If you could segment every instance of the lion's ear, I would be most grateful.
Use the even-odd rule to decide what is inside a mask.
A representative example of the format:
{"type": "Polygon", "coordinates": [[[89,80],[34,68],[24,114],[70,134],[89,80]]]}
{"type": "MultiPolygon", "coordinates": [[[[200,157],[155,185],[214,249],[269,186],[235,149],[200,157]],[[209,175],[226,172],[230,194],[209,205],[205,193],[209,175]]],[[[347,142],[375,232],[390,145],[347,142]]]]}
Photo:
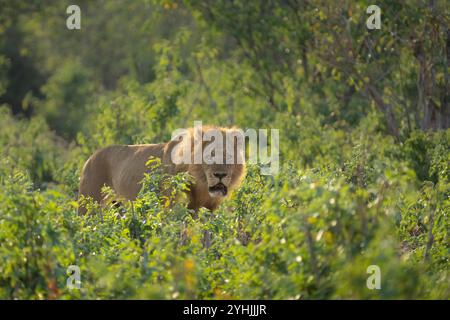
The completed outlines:
{"type": "Polygon", "coordinates": [[[163,165],[173,165],[174,163],[171,156],[174,149],[180,142],[179,140],[172,140],[166,144],[164,148],[164,152],[162,161],[163,165]]]}
{"type": "Polygon", "coordinates": [[[235,127],[233,127],[226,130],[227,142],[228,143],[232,143],[234,151],[233,153],[235,159],[233,159],[234,163],[239,164],[241,164],[245,162],[245,134],[243,130],[239,128],[235,127]]]}
{"type": "Polygon", "coordinates": [[[166,145],[164,149],[164,153],[162,161],[164,165],[178,165],[184,163],[189,163],[190,159],[190,142],[191,140],[189,132],[186,130],[182,130],[182,131],[175,133],[170,141],[166,145]],[[185,157],[189,157],[186,160],[185,157]]]}
{"type": "Polygon", "coordinates": [[[233,127],[226,129],[226,133],[227,133],[239,138],[240,137],[244,137],[244,131],[241,129],[237,127],[233,127]]]}

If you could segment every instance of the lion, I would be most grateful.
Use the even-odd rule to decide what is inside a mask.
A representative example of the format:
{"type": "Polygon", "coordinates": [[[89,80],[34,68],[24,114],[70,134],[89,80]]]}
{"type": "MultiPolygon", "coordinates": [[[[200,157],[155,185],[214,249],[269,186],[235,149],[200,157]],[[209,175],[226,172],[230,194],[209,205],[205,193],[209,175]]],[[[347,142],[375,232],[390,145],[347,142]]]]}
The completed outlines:
{"type": "MultiPolygon", "coordinates": [[[[244,149],[239,147],[239,139],[243,137],[242,130],[235,128],[209,127],[203,126],[200,131],[202,149],[194,147],[196,134],[193,128],[186,130],[185,135],[167,143],[128,145],[114,145],[98,150],[87,160],[82,169],[79,186],[79,198],[91,198],[103,206],[106,202],[106,198],[102,194],[102,188],[106,186],[111,188],[115,193],[118,199],[135,200],[142,186],[142,182],[145,173],[149,173],[148,160],[152,158],[159,158],[165,173],[172,175],[182,172],[187,172],[194,178],[188,193],[188,208],[197,211],[202,207],[214,211],[229,194],[234,189],[242,182],[245,170],[244,149]],[[214,149],[208,159],[200,153],[200,162],[195,160],[201,151],[206,149],[214,149]],[[217,148],[211,148],[213,143],[217,141],[217,135],[222,137],[223,143],[219,143],[217,148]],[[232,151],[233,161],[227,161],[227,145],[232,151]],[[214,139],[204,141],[203,137],[211,136],[210,132],[215,133],[214,139]],[[178,161],[186,154],[188,161],[182,162],[178,161]],[[232,136],[232,142],[226,139],[227,135],[232,136]],[[186,152],[191,150],[191,156],[186,152]]],[[[86,211],[83,201],[79,201],[79,213],[83,215],[86,211]]]]}

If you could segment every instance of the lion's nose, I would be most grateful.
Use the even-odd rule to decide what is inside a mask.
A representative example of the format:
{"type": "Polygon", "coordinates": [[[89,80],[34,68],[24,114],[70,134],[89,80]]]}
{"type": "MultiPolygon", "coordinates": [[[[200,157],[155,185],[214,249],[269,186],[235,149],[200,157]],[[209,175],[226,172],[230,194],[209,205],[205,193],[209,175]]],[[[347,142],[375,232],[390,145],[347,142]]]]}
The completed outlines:
{"type": "Polygon", "coordinates": [[[215,172],[214,175],[216,177],[220,179],[221,179],[227,176],[227,173],[217,172],[215,172]]]}

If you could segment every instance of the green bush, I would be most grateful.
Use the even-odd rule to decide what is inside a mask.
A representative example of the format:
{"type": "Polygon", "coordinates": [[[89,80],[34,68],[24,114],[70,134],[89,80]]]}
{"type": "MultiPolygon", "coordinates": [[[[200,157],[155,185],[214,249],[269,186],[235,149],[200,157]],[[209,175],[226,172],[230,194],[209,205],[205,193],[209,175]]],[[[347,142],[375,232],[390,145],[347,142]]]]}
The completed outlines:
{"type": "Polygon", "coordinates": [[[144,186],[135,202],[121,207],[110,205],[100,213],[99,206],[91,202],[89,215],[79,216],[76,212],[76,204],[71,197],[55,190],[40,191],[35,189],[24,171],[13,169],[10,162],[5,161],[2,166],[0,197],[2,205],[0,209],[1,277],[1,298],[86,298],[90,299],[155,298],[217,299],[228,298],[274,299],[377,298],[389,299],[408,298],[448,298],[447,272],[448,262],[446,241],[447,231],[448,196],[437,196],[438,191],[432,184],[418,188],[414,172],[395,161],[387,166],[375,167],[377,179],[366,179],[361,183],[345,174],[324,168],[302,170],[287,165],[274,179],[260,175],[258,166],[249,166],[244,184],[214,214],[201,209],[196,219],[179,198],[188,185],[189,178],[183,174],[173,177],[161,175],[156,164],[144,180],[144,186]],[[379,265],[382,273],[382,290],[369,290],[366,286],[368,265],[379,265]],[[70,264],[81,268],[81,289],[70,290],[65,286],[68,276],[65,271],[70,264]],[[162,186],[171,186],[174,191],[167,199],[162,196],[162,186]],[[434,242],[429,248],[427,229],[431,225],[434,242]],[[206,232],[211,236],[209,248],[203,245],[206,232]]]}
{"type": "Polygon", "coordinates": [[[82,11],[82,30],[65,29],[65,10],[71,1],[2,1],[0,25],[0,299],[407,299],[450,299],[449,279],[450,145],[446,46],[448,21],[443,0],[423,5],[418,1],[384,5],[382,31],[364,28],[367,17],[365,1],[219,1],[193,0],[77,1],[82,11]],[[112,144],[167,143],[174,129],[191,127],[195,120],[219,126],[279,130],[280,172],[272,176],[261,175],[259,165],[249,165],[244,182],[214,213],[204,210],[194,213],[186,207],[186,192],[192,178],[185,174],[167,177],[153,161],[137,200],[117,206],[111,203],[104,208],[85,199],[90,214],[77,215],[78,182],[82,165],[95,150],[112,144]],[[381,269],[381,290],[367,288],[368,267],[376,265],[381,269]],[[81,268],[81,288],[68,288],[69,265],[81,268]]]}

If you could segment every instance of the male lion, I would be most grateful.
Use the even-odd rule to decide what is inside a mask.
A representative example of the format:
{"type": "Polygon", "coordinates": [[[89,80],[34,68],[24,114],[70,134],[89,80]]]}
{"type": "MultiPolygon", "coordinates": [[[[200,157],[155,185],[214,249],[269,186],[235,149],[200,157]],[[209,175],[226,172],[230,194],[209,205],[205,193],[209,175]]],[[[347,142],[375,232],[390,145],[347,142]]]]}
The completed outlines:
{"type": "MultiPolygon", "coordinates": [[[[188,129],[182,140],[172,140],[168,143],[158,144],[123,145],[114,145],[96,151],[87,161],[82,170],[79,187],[79,196],[89,197],[103,205],[105,200],[101,192],[102,186],[107,186],[113,189],[119,199],[134,200],[141,188],[141,181],[149,170],[146,164],[149,158],[155,157],[161,159],[163,170],[167,173],[173,175],[182,172],[187,172],[194,177],[194,182],[190,187],[188,208],[197,211],[201,206],[211,210],[215,210],[232,189],[239,185],[245,172],[244,153],[242,146],[243,133],[240,129],[230,128],[204,127],[196,133],[194,129],[188,129]],[[207,161],[201,151],[214,149],[211,153],[216,161],[211,162],[211,156],[207,161]],[[211,143],[215,146],[216,140],[223,140],[218,148],[211,148],[211,143]],[[191,151],[183,163],[179,161],[187,151],[191,151]],[[229,160],[228,147],[232,150],[232,161],[229,160]],[[194,140],[200,144],[202,148],[194,147],[194,140]],[[217,134],[212,140],[210,132],[217,134]],[[206,136],[210,137],[208,141],[203,141],[206,136]],[[201,136],[199,141],[193,138],[201,136]],[[232,136],[231,140],[227,140],[227,136],[232,136]],[[241,148],[238,148],[240,138],[241,148]],[[223,139],[216,139],[219,135],[223,139]]],[[[79,213],[85,213],[86,209],[81,202],[79,208],[79,213]]]]}

